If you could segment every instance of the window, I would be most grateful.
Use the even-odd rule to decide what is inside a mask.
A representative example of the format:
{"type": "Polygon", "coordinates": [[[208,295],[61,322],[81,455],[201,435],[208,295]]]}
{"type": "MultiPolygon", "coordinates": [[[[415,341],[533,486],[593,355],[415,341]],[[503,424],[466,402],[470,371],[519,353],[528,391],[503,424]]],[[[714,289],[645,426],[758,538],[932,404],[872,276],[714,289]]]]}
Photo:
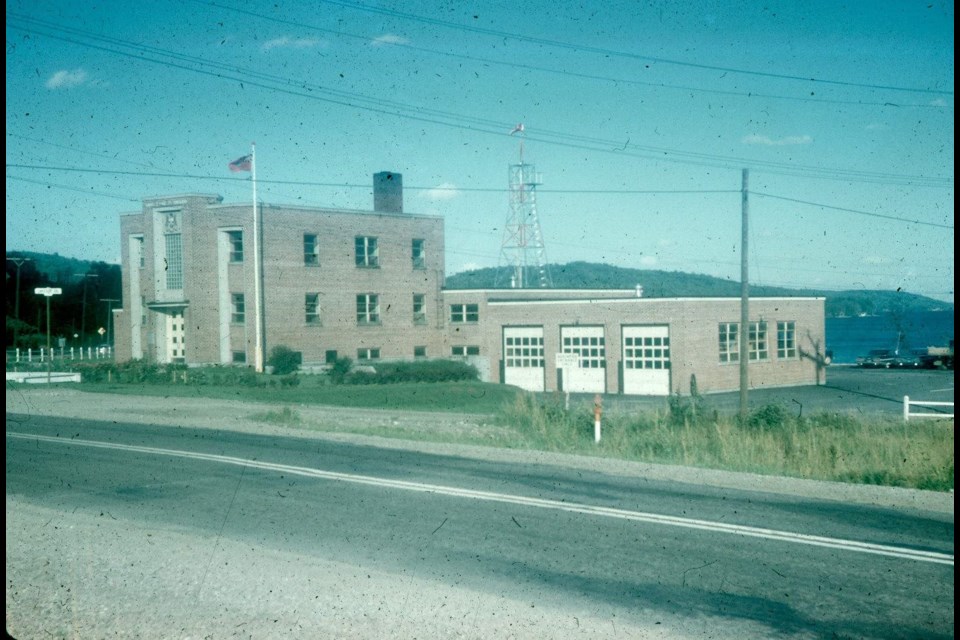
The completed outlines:
{"type": "Polygon", "coordinates": [[[507,367],[530,368],[544,368],[544,349],[542,336],[507,336],[505,340],[505,363],[507,367]]]}
{"type": "Polygon", "coordinates": [[[378,241],[376,237],[362,236],[356,236],[355,241],[356,266],[361,267],[379,267],[378,241]]]}
{"type": "Polygon", "coordinates": [[[304,264],[307,266],[319,266],[319,251],[318,238],[316,234],[304,234],[303,240],[304,252],[304,264]]]}
{"type": "Polygon", "coordinates": [[[767,336],[767,324],[764,320],[757,322],[753,322],[749,323],[748,340],[749,360],[753,361],[762,360],[768,360],[769,356],[767,336]]]}
{"type": "Polygon", "coordinates": [[[243,246],[243,236],[242,231],[230,231],[226,232],[227,238],[229,245],[229,263],[242,263],[244,259],[243,246]]]}
{"type": "Polygon", "coordinates": [[[451,314],[450,318],[452,323],[477,323],[479,318],[478,304],[453,304],[451,307],[451,314]]]}
{"type": "Polygon", "coordinates": [[[232,362],[235,364],[246,364],[246,353],[243,351],[232,351],[232,362]]]}
{"type": "Polygon", "coordinates": [[[604,336],[577,335],[563,337],[562,352],[575,354],[579,356],[580,368],[606,368],[605,355],[605,340],[604,336]]]}
{"type": "Polygon", "coordinates": [[[792,359],[797,357],[797,352],[795,336],[795,321],[777,322],[777,357],[780,359],[792,359]]]}
{"type": "Polygon", "coordinates": [[[324,358],[327,364],[333,364],[337,359],[339,353],[335,350],[326,350],[324,358]]]}
{"type": "Polygon", "coordinates": [[[480,354],[480,350],[479,346],[467,346],[459,345],[452,347],[452,355],[457,357],[470,356],[476,356],[480,354]]]}
{"type": "Polygon", "coordinates": [[[414,346],[414,358],[425,358],[427,354],[426,351],[426,346],[414,346]]]}
{"type": "Polygon", "coordinates": [[[738,323],[720,323],[719,328],[719,359],[720,363],[730,363],[739,361],[739,340],[738,331],[739,327],[738,323]]]}
{"type": "Polygon", "coordinates": [[[240,293],[232,293],[232,303],[233,309],[231,321],[235,324],[241,324],[245,322],[245,305],[244,294],[240,293]]]}
{"type": "Polygon", "coordinates": [[[425,294],[413,294],[413,323],[416,325],[423,325],[427,323],[425,307],[425,294]]]}
{"type": "Polygon", "coordinates": [[[180,233],[168,233],[164,235],[165,245],[165,258],[166,288],[169,290],[183,290],[183,284],[182,238],[180,233]]]}
{"type": "Polygon", "coordinates": [[[380,357],[380,348],[359,348],[357,351],[357,360],[361,362],[368,361],[378,360],[380,357]]]}
{"type": "Polygon", "coordinates": [[[665,335],[636,335],[624,337],[624,369],[642,369],[665,370],[670,369],[670,337],[665,335]]]}
{"type": "Polygon", "coordinates": [[[357,320],[358,325],[363,325],[380,324],[379,296],[375,294],[359,294],[356,298],[357,320]]]}
{"type": "Polygon", "coordinates": [[[412,265],[414,269],[426,269],[425,260],[425,240],[421,239],[412,239],[412,265]]]}
{"type": "Polygon", "coordinates": [[[321,324],[320,307],[320,293],[307,293],[305,296],[305,320],[308,325],[317,325],[321,324]]]}
{"type": "Polygon", "coordinates": [[[131,236],[134,242],[132,246],[135,253],[131,260],[131,263],[137,263],[142,270],[145,266],[144,240],[144,236],[131,236]]]}

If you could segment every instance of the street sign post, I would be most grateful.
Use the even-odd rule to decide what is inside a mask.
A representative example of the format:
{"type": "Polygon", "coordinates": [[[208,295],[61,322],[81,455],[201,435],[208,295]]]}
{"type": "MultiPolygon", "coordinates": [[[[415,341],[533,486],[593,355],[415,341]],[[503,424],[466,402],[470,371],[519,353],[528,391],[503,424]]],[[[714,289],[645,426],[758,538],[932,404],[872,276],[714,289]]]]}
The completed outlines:
{"type": "Polygon", "coordinates": [[[46,297],[47,317],[47,374],[47,382],[49,385],[51,381],[52,361],[53,356],[51,344],[51,329],[50,306],[50,300],[52,296],[62,294],[62,288],[41,287],[35,289],[35,295],[42,295],[46,297]]]}

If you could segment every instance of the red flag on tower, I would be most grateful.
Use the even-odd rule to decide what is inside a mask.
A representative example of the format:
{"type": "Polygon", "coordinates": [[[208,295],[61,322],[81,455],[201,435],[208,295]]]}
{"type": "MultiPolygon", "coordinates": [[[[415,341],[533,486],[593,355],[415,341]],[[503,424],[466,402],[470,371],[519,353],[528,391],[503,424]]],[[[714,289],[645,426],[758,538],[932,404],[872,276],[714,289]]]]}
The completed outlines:
{"type": "Polygon", "coordinates": [[[231,172],[250,171],[252,170],[252,155],[248,154],[237,159],[230,163],[228,166],[231,172]]]}

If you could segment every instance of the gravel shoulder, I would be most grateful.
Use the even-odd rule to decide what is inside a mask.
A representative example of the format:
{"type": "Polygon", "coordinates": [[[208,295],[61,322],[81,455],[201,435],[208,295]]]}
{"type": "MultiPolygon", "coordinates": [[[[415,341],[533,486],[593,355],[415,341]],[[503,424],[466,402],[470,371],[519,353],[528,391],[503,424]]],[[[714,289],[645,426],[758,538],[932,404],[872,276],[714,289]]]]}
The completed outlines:
{"type": "Polygon", "coordinates": [[[269,405],[257,402],[86,393],[76,389],[17,386],[6,391],[6,413],[134,422],[145,424],[228,430],[267,435],[322,439],[494,461],[552,465],[619,475],[781,494],[892,508],[917,509],[953,515],[954,493],[839,483],[617,460],[606,458],[465,444],[438,443],[417,439],[418,433],[441,430],[448,434],[470,435],[474,439],[496,434],[499,429],[487,416],[301,405],[269,405]],[[285,407],[297,412],[297,426],[284,426],[269,416],[285,407]],[[351,432],[360,429],[396,433],[397,437],[372,436],[351,432]]]}

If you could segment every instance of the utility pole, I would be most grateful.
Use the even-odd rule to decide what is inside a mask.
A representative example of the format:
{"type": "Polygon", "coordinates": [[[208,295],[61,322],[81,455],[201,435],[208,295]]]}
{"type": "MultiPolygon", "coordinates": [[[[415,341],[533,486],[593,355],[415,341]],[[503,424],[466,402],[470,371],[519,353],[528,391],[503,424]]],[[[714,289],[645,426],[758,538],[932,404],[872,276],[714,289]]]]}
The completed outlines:
{"type": "Polygon", "coordinates": [[[73,273],[74,277],[78,276],[83,278],[83,293],[82,302],[81,325],[81,349],[86,339],[86,333],[85,329],[86,313],[87,291],[87,278],[99,276],[97,274],[87,273],[82,274],[78,273],[73,273]]]}
{"type": "Polygon", "coordinates": [[[14,349],[18,348],[18,343],[20,319],[20,274],[21,266],[27,261],[32,261],[32,259],[23,257],[13,258],[8,258],[5,259],[14,263],[17,270],[16,274],[15,307],[15,315],[16,323],[14,329],[14,349]]]}
{"type": "Polygon", "coordinates": [[[740,365],[740,406],[739,413],[741,422],[746,421],[748,414],[748,389],[749,381],[748,370],[749,348],[749,299],[748,264],[748,169],[744,168],[742,172],[742,228],[741,251],[741,311],[739,355],[740,365]]]}
{"type": "Polygon", "coordinates": [[[51,384],[52,361],[53,357],[51,341],[51,320],[50,301],[53,295],[58,295],[62,293],[61,288],[35,288],[35,294],[46,296],[47,324],[47,383],[51,384]]]}
{"type": "Polygon", "coordinates": [[[107,344],[112,347],[113,346],[112,335],[112,304],[121,300],[117,299],[101,298],[99,302],[107,303],[108,305],[107,339],[107,344]]]}

